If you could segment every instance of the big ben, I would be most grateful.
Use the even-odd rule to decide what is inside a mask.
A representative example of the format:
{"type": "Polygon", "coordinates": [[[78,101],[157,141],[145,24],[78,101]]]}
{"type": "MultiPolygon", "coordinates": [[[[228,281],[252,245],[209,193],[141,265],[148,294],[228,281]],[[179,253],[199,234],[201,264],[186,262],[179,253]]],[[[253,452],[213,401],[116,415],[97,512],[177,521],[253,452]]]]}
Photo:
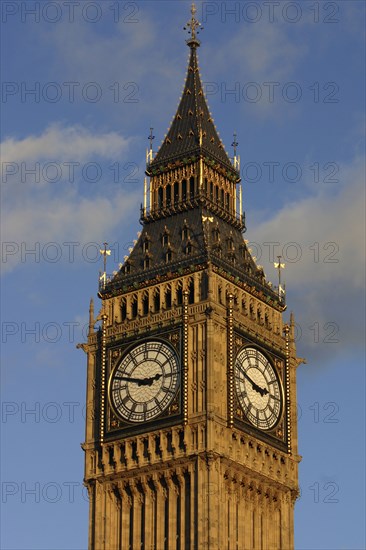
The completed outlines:
{"type": "Polygon", "coordinates": [[[266,279],[263,269],[257,265],[244,239],[245,217],[242,208],[240,164],[234,139],[234,156],[230,158],[221,140],[208,107],[198,66],[199,24],[194,5],[188,27],[189,61],[182,98],[167,134],[156,153],[149,149],[140,218],[143,230],[120,270],[110,278],[104,272],[99,285],[100,310],[96,315],[91,302],[87,351],[87,403],[85,451],[85,482],[89,495],[89,550],[285,550],[294,548],[293,511],[298,492],[298,463],[296,405],[296,354],[293,319],[284,322],[285,300],[281,287],[274,288],[266,279]]]}

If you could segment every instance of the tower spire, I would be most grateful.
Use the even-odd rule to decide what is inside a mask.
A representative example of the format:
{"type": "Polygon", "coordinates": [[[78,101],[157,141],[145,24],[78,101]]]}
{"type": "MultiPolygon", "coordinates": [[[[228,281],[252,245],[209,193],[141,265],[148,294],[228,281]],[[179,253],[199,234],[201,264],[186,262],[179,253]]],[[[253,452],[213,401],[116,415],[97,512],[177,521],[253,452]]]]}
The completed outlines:
{"type": "Polygon", "coordinates": [[[199,33],[199,28],[203,29],[200,22],[196,18],[197,9],[194,1],[191,6],[191,14],[192,16],[184,28],[184,30],[188,30],[188,32],[191,36],[186,42],[190,48],[195,48],[200,46],[200,41],[196,38],[199,33]]]}
{"type": "Polygon", "coordinates": [[[183,91],[176,114],[171,123],[167,133],[154,158],[148,153],[147,158],[147,172],[149,176],[169,163],[195,156],[208,157],[213,161],[223,166],[226,171],[236,170],[228,156],[215,125],[207,103],[199,71],[197,48],[201,45],[197,37],[202,28],[201,24],[196,18],[197,9],[194,2],[191,8],[192,16],[184,28],[190,36],[186,42],[190,50],[186,79],[183,91]]]}

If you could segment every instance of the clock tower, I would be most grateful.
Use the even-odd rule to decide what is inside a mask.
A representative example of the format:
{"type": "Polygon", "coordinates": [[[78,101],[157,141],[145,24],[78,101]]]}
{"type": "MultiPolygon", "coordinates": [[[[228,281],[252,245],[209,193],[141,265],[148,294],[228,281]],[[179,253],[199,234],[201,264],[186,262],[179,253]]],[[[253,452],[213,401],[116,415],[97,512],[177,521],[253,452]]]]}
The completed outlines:
{"type": "Polygon", "coordinates": [[[87,353],[87,403],[85,453],[85,481],[90,499],[89,550],[214,550],[293,549],[293,511],[298,492],[298,468],[296,402],[296,355],[293,318],[288,325],[283,322],[284,294],[267,282],[262,268],[255,263],[244,239],[245,219],[241,206],[240,167],[234,140],[234,159],[229,158],[215,126],[203,91],[197,59],[199,25],[193,4],[187,43],[190,51],[186,81],[178,109],[167,134],[156,154],[148,152],[143,206],[141,212],[142,231],[119,272],[110,278],[104,273],[98,290],[102,308],[96,317],[91,302],[88,342],[82,346],[87,353]]]}

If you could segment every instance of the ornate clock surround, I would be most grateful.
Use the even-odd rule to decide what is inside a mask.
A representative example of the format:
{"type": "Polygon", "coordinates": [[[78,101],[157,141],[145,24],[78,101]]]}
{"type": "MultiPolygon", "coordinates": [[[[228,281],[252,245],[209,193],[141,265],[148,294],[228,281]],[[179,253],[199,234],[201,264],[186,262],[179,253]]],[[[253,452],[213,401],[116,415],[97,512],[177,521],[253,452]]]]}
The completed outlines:
{"type": "MultiPolygon", "coordinates": [[[[183,327],[180,325],[168,330],[155,330],[140,336],[139,343],[145,342],[158,341],[171,347],[175,351],[180,365],[179,374],[179,379],[177,391],[172,401],[167,408],[157,417],[150,420],[139,423],[132,423],[125,421],[116,414],[110,402],[109,392],[106,390],[103,397],[105,404],[106,413],[104,431],[105,440],[128,436],[143,433],[172,425],[181,422],[183,417],[184,403],[184,364],[183,360],[184,348],[183,327]]],[[[136,342],[136,337],[131,337],[127,339],[116,341],[106,346],[105,388],[108,388],[110,378],[115,368],[121,361],[128,351],[136,342]]]]}
{"type": "Polygon", "coordinates": [[[235,389],[233,389],[233,426],[256,437],[264,442],[274,446],[280,450],[287,452],[290,443],[289,432],[289,425],[288,421],[290,404],[288,398],[288,393],[287,389],[289,383],[287,369],[287,361],[285,355],[274,350],[262,343],[259,345],[258,341],[248,338],[242,331],[234,330],[233,354],[234,362],[240,350],[244,347],[248,347],[256,349],[268,358],[274,370],[282,385],[283,391],[283,401],[281,418],[272,430],[262,430],[254,426],[246,417],[237,397],[235,389]]]}

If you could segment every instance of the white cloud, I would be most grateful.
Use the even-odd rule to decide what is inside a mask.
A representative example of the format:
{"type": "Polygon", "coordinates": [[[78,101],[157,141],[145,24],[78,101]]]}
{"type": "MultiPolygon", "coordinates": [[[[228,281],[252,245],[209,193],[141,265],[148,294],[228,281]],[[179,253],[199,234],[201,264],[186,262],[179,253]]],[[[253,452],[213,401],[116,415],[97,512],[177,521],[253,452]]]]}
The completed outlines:
{"type": "MultiPolygon", "coordinates": [[[[33,175],[22,182],[20,172],[6,179],[3,186],[3,203],[2,229],[3,253],[17,248],[18,252],[3,257],[3,273],[7,272],[22,263],[21,246],[34,250],[36,244],[55,242],[61,246],[67,241],[85,243],[93,241],[98,242],[115,230],[122,221],[128,224],[132,212],[136,212],[136,204],[140,195],[139,188],[131,190],[127,185],[111,184],[112,172],[107,168],[100,183],[92,185],[82,179],[80,172],[76,171],[77,176],[73,182],[67,179],[68,171],[62,171],[60,181],[52,183],[43,176],[39,182],[43,185],[35,184],[33,175]]],[[[3,162],[24,163],[29,168],[41,160],[43,167],[48,160],[63,166],[64,161],[83,162],[99,160],[103,169],[107,160],[123,160],[128,152],[130,141],[117,133],[98,134],[80,126],[62,127],[56,124],[49,127],[39,136],[28,136],[22,139],[7,138],[3,143],[3,162]]]]}
{"type": "Polygon", "coordinates": [[[79,161],[83,161],[97,156],[112,159],[117,157],[126,152],[131,140],[126,138],[115,132],[111,132],[103,134],[98,134],[85,128],[80,125],[66,126],[62,126],[59,124],[52,124],[45,129],[40,135],[32,135],[28,136],[23,139],[19,139],[8,137],[2,143],[2,163],[15,162],[45,160],[53,160],[62,161],[66,160],[79,161]]]}
{"type": "MultiPolygon", "coordinates": [[[[293,287],[328,282],[344,282],[347,287],[362,288],[364,283],[364,259],[363,255],[365,238],[365,217],[364,160],[358,156],[351,164],[339,166],[343,184],[333,190],[329,184],[322,184],[316,194],[292,204],[287,204],[270,220],[261,224],[252,230],[256,243],[279,242],[282,244],[274,249],[279,253],[283,251],[287,254],[287,279],[293,287]],[[296,257],[296,247],[288,245],[293,242],[298,244],[300,253],[298,261],[292,262],[296,257]]],[[[267,251],[267,257],[261,261],[270,259],[267,251]]],[[[262,250],[270,250],[265,245],[262,250]]]]}
{"type": "Polygon", "coordinates": [[[117,228],[123,222],[127,226],[132,221],[131,216],[135,219],[136,208],[139,192],[127,192],[121,189],[107,197],[98,196],[93,198],[83,198],[72,192],[67,193],[64,197],[51,197],[43,188],[42,193],[34,196],[28,195],[22,204],[15,205],[7,214],[2,232],[3,242],[3,260],[2,271],[6,273],[25,262],[21,251],[34,249],[38,246],[42,249],[49,243],[56,243],[59,249],[65,250],[65,243],[70,242],[79,243],[83,246],[93,242],[99,243],[108,235],[116,233],[117,228]]]}
{"type": "Polygon", "coordinates": [[[254,80],[261,81],[274,81],[286,78],[292,73],[302,59],[307,50],[305,46],[294,42],[286,35],[286,26],[272,24],[265,18],[255,25],[247,26],[244,33],[242,26],[238,28],[238,32],[232,34],[231,38],[224,43],[220,49],[216,48],[214,53],[215,59],[214,67],[216,72],[221,75],[230,74],[232,79],[234,74],[236,79],[245,82],[254,80]]]}
{"type": "Polygon", "coordinates": [[[281,243],[274,248],[276,254],[284,254],[286,266],[282,276],[286,283],[289,307],[295,311],[299,334],[299,353],[315,361],[334,361],[334,354],[350,345],[363,348],[365,340],[364,334],[365,240],[365,214],[364,159],[358,156],[351,163],[340,165],[341,185],[332,184],[337,188],[321,187],[311,198],[304,198],[295,203],[287,204],[271,219],[252,229],[251,234],[263,255],[260,262],[264,267],[270,280],[277,282],[277,275],[270,262],[268,245],[264,247],[263,243],[281,243]],[[292,263],[287,256],[294,258],[299,251],[298,261],[292,263]]]}
{"type": "MultiPolygon", "coordinates": [[[[149,14],[142,5],[134,23],[123,22],[123,17],[109,34],[98,33],[98,27],[83,24],[79,19],[72,24],[62,24],[51,27],[40,35],[42,47],[52,47],[54,58],[54,63],[59,69],[63,81],[77,82],[81,88],[87,83],[94,82],[102,89],[103,93],[100,103],[110,104],[117,120],[122,119],[125,126],[131,123],[136,129],[136,121],[146,117],[147,112],[150,118],[155,109],[159,111],[164,106],[167,99],[171,100],[174,94],[170,88],[182,80],[182,68],[172,62],[168,65],[165,58],[172,49],[172,37],[165,32],[160,34],[158,27],[159,23],[149,18],[149,14]],[[116,97],[119,100],[115,103],[110,99],[116,97]]],[[[184,44],[182,36],[182,49],[184,44]]],[[[51,79],[55,79],[54,73],[51,79]]],[[[149,122],[145,122],[146,128],[149,122]]]]}

